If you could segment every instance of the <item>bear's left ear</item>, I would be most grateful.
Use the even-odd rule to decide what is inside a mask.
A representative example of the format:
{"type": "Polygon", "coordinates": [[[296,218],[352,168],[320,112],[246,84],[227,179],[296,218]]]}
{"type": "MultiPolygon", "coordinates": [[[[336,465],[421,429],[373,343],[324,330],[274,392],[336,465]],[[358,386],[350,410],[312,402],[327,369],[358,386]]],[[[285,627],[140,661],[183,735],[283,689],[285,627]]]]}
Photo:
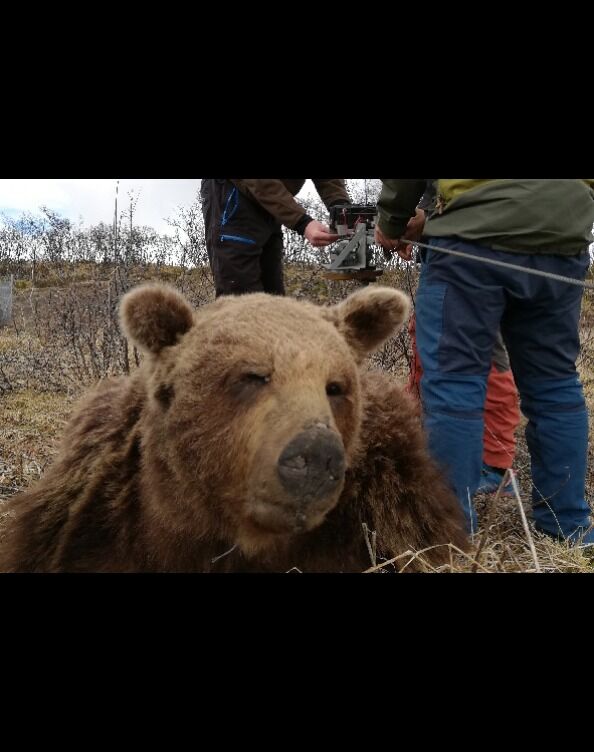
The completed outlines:
{"type": "Polygon", "coordinates": [[[354,351],[359,361],[379,348],[388,338],[399,330],[408,315],[410,307],[410,300],[403,292],[387,287],[368,287],[354,293],[337,305],[324,309],[324,315],[335,325],[354,351]]]}
{"type": "Polygon", "coordinates": [[[124,334],[143,350],[157,354],[165,347],[175,345],[181,336],[191,328],[194,322],[193,309],[185,298],[173,288],[165,285],[149,284],[135,288],[124,296],[120,304],[120,322],[124,334]]]}

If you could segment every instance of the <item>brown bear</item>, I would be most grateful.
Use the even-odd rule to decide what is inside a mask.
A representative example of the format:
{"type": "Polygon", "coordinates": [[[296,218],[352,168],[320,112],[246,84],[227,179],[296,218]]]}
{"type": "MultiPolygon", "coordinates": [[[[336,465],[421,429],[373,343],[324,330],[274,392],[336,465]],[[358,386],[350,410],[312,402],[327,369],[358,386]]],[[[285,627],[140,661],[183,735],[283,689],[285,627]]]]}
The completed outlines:
{"type": "MultiPolygon", "coordinates": [[[[132,375],[103,381],[81,404],[66,429],[61,449],[52,466],[34,487],[10,499],[0,511],[0,572],[228,572],[247,571],[360,572],[371,566],[369,538],[375,534],[378,561],[429,548],[422,556],[433,566],[449,560],[448,543],[463,548],[467,544],[462,510],[427,452],[415,406],[390,375],[368,369],[364,360],[404,323],[410,304],[402,292],[382,287],[360,289],[339,304],[327,307],[261,293],[220,299],[195,311],[178,291],[162,285],[144,285],[129,292],[120,303],[121,324],[128,338],[146,354],[142,366],[132,375]]],[[[418,558],[406,570],[419,568],[418,558]]]]}

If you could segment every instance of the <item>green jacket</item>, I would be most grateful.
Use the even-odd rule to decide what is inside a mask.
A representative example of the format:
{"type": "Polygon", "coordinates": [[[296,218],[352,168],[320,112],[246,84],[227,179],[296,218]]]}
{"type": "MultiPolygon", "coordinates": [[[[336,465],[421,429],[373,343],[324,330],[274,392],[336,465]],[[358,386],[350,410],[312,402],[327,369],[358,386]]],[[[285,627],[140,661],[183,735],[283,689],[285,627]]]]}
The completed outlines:
{"type": "MultiPolygon", "coordinates": [[[[594,239],[592,232],[594,221],[594,179],[557,179],[543,180],[505,179],[438,179],[437,184],[437,207],[426,223],[425,233],[428,237],[455,236],[500,250],[512,252],[571,255],[583,252],[594,239]]],[[[404,180],[382,179],[383,185],[378,202],[379,229],[390,238],[400,237],[426,188],[427,180],[404,180]]]]}

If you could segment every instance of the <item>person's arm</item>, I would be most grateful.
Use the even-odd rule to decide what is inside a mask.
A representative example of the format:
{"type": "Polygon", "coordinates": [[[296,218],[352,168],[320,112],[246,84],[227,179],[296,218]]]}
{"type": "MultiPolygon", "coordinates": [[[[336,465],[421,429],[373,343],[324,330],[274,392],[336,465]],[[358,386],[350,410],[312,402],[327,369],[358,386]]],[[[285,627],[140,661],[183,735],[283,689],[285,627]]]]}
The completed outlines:
{"type": "Polygon", "coordinates": [[[403,260],[409,261],[412,257],[413,245],[421,240],[423,233],[426,220],[435,210],[436,200],[436,180],[427,179],[425,190],[417,206],[415,216],[409,219],[405,232],[395,249],[403,260]]]}
{"type": "Polygon", "coordinates": [[[382,179],[382,188],[378,201],[378,225],[380,230],[386,237],[399,239],[403,234],[411,217],[415,216],[415,211],[427,186],[427,180],[406,180],[382,179]]]}
{"type": "MultiPolygon", "coordinates": [[[[329,232],[329,228],[308,215],[287,189],[280,179],[230,179],[243,192],[247,193],[282,224],[303,236],[315,247],[322,247],[337,240],[339,236],[329,232]]],[[[342,194],[336,191],[337,196],[342,194]]]]}
{"type": "Polygon", "coordinates": [[[328,210],[333,206],[337,204],[350,204],[351,200],[347,191],[344,179],[311,179],[321,199],[328,210]]]}
{"type": "Polygon", "coordinates": [[[296,229],[296,225],[306,216],[304,209],[295,199],[280,179],[230,179],[242,192],[248,194],[259,204],[271,214],[282,224],[291,229],[296,229]]]}
{"type": "Polygon", "coordinates": [[[425,211],[419,207],[421,197],[425,198],[428,185],[427,180],[382,180],[383,185],[378,202],[378,221],[375,231],[375,242],[383,248],[386,255],[390,256],[394,250],[405,260],[410,260],[412,253],[412,245],[410,241],[418,241],[422,233],[425,221],[425,211]]]}

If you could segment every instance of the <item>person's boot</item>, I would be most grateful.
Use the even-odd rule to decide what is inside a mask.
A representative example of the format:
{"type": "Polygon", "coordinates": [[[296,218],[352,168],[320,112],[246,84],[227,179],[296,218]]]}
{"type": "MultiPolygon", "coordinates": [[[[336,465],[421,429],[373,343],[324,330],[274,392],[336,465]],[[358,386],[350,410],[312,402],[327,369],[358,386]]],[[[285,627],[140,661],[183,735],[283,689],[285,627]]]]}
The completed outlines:
{"type": "MultiPolygon", "coordinates": [[[[484,463],[481,470],[481,477],[479,485],[476,491],[477,494],[492,494],[496,493],[500,486],[506,470],[502,468],[497,468],[484,463]]],[[[513,486],[511,481],[501,489],[500,495],[505,496],[514,496],[513,486]]]]}

